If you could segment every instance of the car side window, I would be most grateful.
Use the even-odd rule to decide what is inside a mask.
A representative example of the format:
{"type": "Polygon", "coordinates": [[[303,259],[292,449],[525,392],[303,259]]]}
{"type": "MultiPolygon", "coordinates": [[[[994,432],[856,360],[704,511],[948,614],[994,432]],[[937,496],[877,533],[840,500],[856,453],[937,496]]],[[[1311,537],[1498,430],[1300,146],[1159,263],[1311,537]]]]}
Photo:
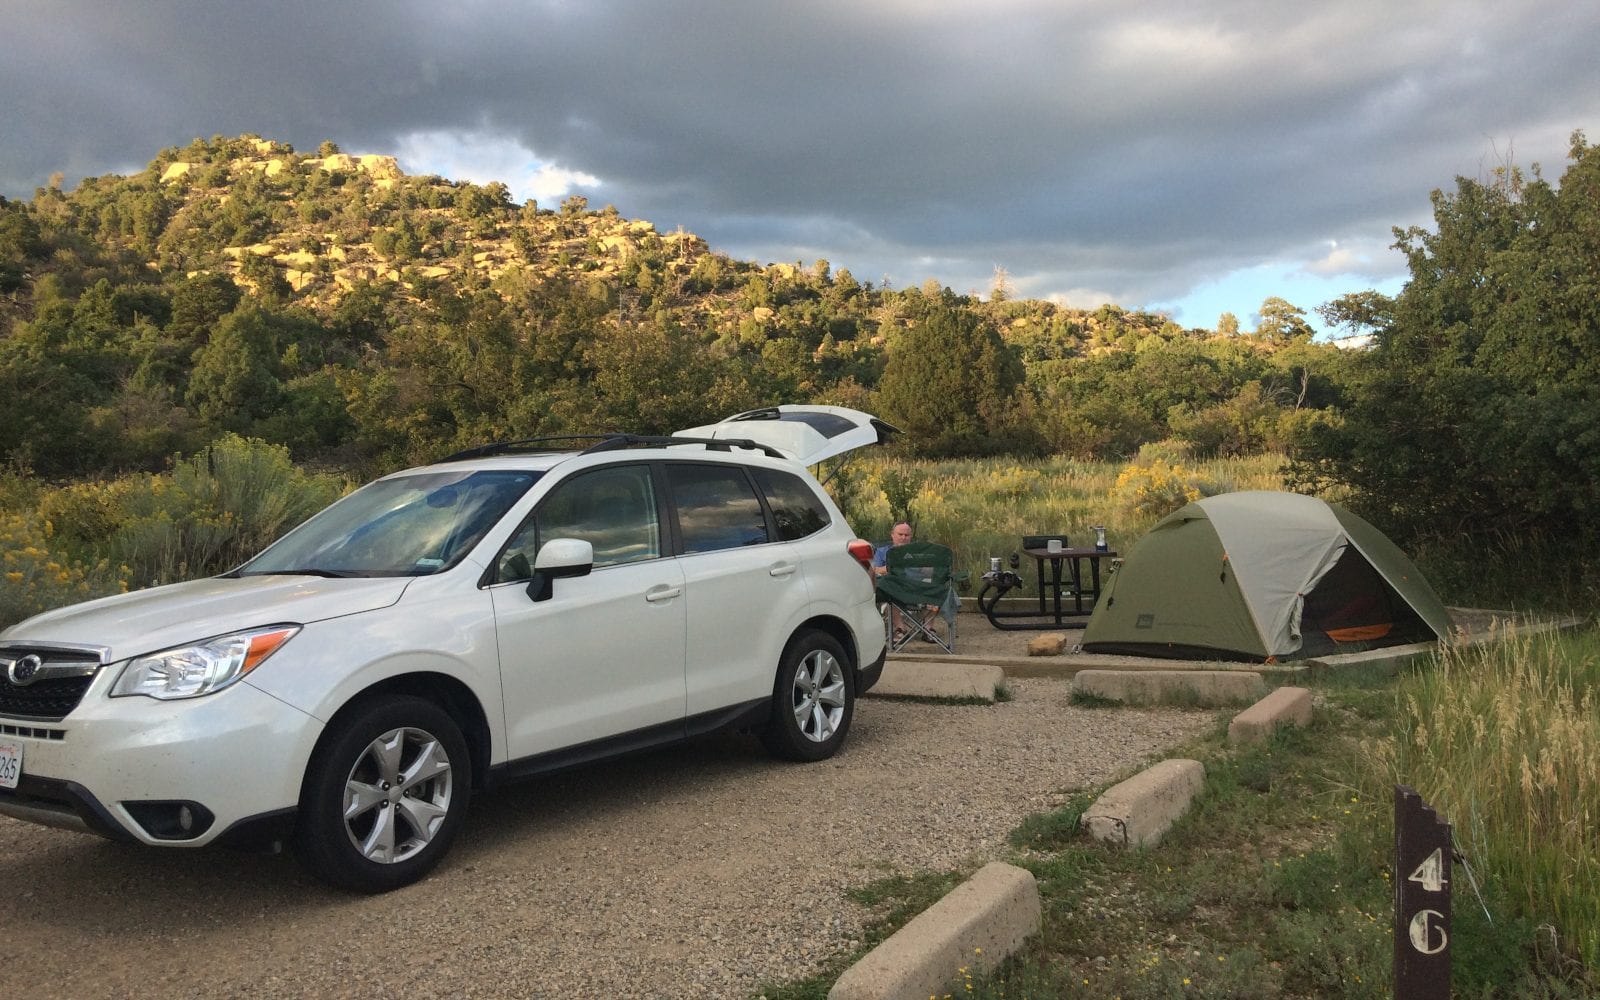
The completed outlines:
{"type": "Polygon", "coordinates": [[[765,543],[769,541],[765,514],[744,470],[739,466],[725,465],[672,463],[666,466],[666,477],[677,514],[683,552],[689,554],[765,543]]]}
{"type": "Polygon", "coordinates": [[[812,489],[799,477],[793,474],[765,468],[753,468],[752,472],[767,501],[774,518],[779,540],[790,541],[806,537],[826,527],[830,520],[825,508],[812,489]]]}
{"type": "Polygon", "coordinates": [[[532,518],[519,527],[502,552],[497,564],[497,583],[531,578],[537,551],[544,542],[554,538],[572,538],[588,541],[594,549],[594,568],[660,558],[661,535],[650,469],[644,465],[610,467],[578,474],[559,484],[541,501],[532,518]]]}

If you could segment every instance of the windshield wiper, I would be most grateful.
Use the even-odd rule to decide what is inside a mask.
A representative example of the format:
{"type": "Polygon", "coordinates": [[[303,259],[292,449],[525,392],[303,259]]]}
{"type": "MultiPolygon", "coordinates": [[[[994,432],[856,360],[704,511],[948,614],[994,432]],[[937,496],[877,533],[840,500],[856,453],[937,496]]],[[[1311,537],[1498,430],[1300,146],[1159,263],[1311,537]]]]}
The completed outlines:
{"type": "Polygon", "coordinates": [[[367,574],[350,571],[339,571],[308,567],[304,568],[264,571],[247,572],[240,575],[304,575],[328,578],[360,578],[367,574]]]}

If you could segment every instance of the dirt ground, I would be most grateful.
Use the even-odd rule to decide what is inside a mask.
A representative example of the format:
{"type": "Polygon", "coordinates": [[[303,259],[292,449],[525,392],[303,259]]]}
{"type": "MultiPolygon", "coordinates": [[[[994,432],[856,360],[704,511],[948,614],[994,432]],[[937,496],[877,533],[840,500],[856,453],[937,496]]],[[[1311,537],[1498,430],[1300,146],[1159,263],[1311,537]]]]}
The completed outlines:
{"type": "MultiPolygon", "coordinates": [[[[1217,724],[1211,712],[1175,709],[1076,709],[1062,680],[1015,677],[1008,703],[959,706],[862,699],[845,751],[820,765],[796,766],[770,761],[749,736],[716,737],[496,790],[474,801],[463,838],[436,873],[415,885],[382,897],[347,896],[313,882],[289,857],[133,847],[0,818],[0,929],[8,947],[0,968],[0,997],[381,997],[426,994],[478,997],[749,997],[763,983],[803,976],[856,942],[869,915],[846,892],[889,874],[971,865],[1005,853],[1005,837],[1027,814],[1057,807],[1076,789],[1114,781],[1217,724]]],[[[1001,660],[1023,656],[1034,632],[998,632],[978,615],[959,618],[957,654],[1001,660]]],[[[1493,612],[1457,615],[1470,630],[1487,630],[1493,612]]]]}
{"type": "Polygon", "coordinates": [[[1058,807],[1074,789],[1114,781],[1216,724],[1211,713],[1173,709],[1098,711],[1073,707],[1067,683],[1024,678],[1011,683],[1012,700],[992,705],[945,705],[862,698],[847,745],[837,757],[811,766],[773,762],[751,736],[721,736],[498,789],[474,800],[462,838],[432,877],[380,898],[346,895],[314,883],[290,857],[135,847],[0,818],[0,928],[8,948],[0,969],[0,996],[37,998],[414,996],[523,997],[750,997],[764,983],[801,977],[858,940],[869,914],[846,891],[890,874],[949,869],[1002,855],[1007,834],[1028,814],[1058,807]]]}

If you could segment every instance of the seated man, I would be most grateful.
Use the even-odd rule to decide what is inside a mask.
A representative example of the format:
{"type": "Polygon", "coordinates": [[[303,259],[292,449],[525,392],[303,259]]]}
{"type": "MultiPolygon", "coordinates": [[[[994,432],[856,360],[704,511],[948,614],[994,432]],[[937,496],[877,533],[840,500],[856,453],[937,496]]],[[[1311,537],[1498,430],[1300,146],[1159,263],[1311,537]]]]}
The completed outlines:
{"type": "Polygon", "coordinates": [[[887,555],[889,548],[908,543],[913,540],[913,529],[908,522],[902,521],[895,524],[892,529],[890,542],[876,548],[872,562],[874,574],[881,576],[887,572],[887,555]]]}
{"type": "MultiPolygon", "coordinates": [[[[889,542],[876,548],[872,560],[872,571],[877,577],[887,574],[887,556],[889,548],[908,543],[913,540],[913,529],[907,521],[900,521],[893,525],[889,542]]],[[[889,609],[893,642],[898,643],[904,639],[904,629],[899,610],[891,605],[889,609]]]]}
{"type": "MultiPolygon", "coordinates": [[[[873,573],[878,576],[885,576],[888,571],[888,554],[890,549],[913,542],[913,529],[907,521],[899,521],[892,528],[890,542],[875,549],[872,562],[873,573]]],[[[907,631],[898,607],[891,602],[888,606],[893,644],[897,645],[905,640],[907,631]]],[[[940,611],[939,606],[929,605],[924,609],[931,613],[940,611]]],[[[925,628],[931,630],[933,626],[931,614],[925,628]]],[[[933,642],[938,641],[923,633],[924,641],[933,642]]]]}

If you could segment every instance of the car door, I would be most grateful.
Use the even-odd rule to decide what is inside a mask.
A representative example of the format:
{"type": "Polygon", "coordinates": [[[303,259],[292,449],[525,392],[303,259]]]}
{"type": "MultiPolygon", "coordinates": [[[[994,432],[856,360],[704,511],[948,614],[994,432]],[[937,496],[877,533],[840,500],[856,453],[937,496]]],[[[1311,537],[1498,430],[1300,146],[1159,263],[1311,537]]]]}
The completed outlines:
{"type": "Polygon", "coordinates": [[[645,740],[679,734],[685,711],[684,651],[686,626],[683,573],[665,551],[655,479],[649,464],[613,465],[577,473],[551,489],[497,557],[491,588],[498,644],[509,757],[514,760],[624,734],[637,734],[645,740]],[[589,541],[596,557],[589,575],[554,580],[547,600],[533,600],[527,589],[539,546],[557,537],[589,541]]]}
{"type": "Polygon", "coordinates": [[[666,481],[676,519],[687,606],[687,712],[689,716],[770,698],[779,657],[796,618],[809,601],[799,556],[791,543],[774,541],[760,500],[745,468],[737,464],[686,462],[664,463],[666,481]]]}

